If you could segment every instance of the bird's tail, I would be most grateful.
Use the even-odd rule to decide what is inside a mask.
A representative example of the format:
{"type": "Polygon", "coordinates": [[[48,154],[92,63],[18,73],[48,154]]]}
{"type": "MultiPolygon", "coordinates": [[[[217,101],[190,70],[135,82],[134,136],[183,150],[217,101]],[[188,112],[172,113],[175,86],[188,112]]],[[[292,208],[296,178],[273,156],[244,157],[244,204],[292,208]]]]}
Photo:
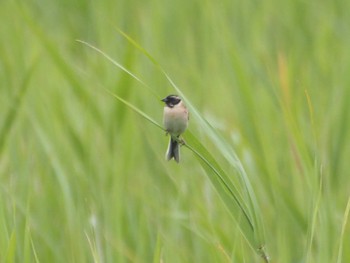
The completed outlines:
{"type": "Polygon", "coordinates": [[[180,157],[180,149],[178,141],[170,136],[169,145],[166,154],[166,160],[170,161],[173,157],[177,163],[179,163],[180,157]]]}

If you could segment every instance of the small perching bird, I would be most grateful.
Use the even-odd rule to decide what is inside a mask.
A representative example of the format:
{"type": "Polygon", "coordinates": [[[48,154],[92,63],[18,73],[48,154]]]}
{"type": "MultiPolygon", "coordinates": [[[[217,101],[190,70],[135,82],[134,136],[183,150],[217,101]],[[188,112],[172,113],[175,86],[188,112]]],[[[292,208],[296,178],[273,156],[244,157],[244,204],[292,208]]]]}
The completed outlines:
{"type": "Polygon", "coordinates": [[[180,150],[179,144],[181,141],[179,137],[186,129],[188,125],[189,116],[188,111],[186,107],[180,97],[176,95],[170,95],[161,100],[165,103],[164,111],[163,120],[164,127],[167,133],[170,134],[170,139],[168,148],[166,154],[166,160],[170,160],[173,158],[178,164],[180,159],[180,150]]]}

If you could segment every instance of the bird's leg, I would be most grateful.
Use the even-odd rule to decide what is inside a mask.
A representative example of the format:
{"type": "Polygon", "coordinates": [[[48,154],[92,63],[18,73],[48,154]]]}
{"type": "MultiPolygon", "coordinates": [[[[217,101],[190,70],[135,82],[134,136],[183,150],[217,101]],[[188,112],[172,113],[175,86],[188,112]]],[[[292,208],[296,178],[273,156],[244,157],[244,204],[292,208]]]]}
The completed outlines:
{"type": "Polygon", "coordinates": [[[186,144],[185,140],[182,138],[178,138],[178,141],[181,146],[186,144]]]}

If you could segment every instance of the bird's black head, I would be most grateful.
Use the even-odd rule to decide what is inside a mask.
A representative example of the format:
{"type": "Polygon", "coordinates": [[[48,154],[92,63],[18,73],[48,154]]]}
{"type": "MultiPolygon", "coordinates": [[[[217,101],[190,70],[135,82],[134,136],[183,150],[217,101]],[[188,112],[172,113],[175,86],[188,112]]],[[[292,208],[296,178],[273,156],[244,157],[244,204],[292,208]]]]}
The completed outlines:
{"type": "Polygon", "coordinates": [[[171,108],[175,106],[176,105],[181,102],[181,100],[179,96],[175,95],[168,95],[167,97],[161,100],[161,101],[165,102],[166,105],[171,108]]]}

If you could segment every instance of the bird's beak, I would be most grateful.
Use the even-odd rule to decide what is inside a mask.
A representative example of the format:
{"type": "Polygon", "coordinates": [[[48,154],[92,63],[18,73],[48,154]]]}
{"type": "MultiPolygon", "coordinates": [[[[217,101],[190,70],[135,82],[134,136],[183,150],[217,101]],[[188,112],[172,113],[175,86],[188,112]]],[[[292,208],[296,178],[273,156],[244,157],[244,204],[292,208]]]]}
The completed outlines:
{"type": "Polygon", "coordinates": [[[167,98],[165,98],[160,101],[164,102],[167,102],[167,98]]]}

